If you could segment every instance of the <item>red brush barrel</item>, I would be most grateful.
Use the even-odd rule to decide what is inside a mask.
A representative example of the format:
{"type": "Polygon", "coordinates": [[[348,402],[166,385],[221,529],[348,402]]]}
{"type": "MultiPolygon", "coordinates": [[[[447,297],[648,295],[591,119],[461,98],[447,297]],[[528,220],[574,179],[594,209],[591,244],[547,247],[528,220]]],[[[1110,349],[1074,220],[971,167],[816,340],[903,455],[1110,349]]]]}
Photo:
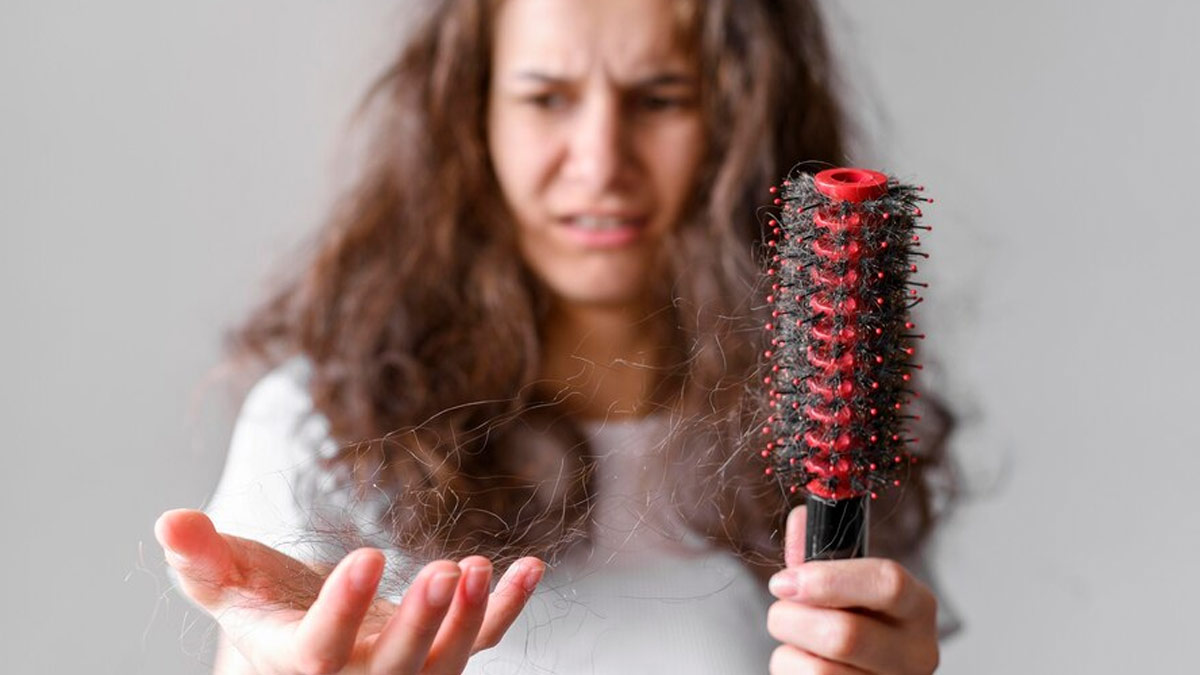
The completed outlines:
{"type": "Polygon", "coordinates": [[[804,413],[813,425],[803,439],[815,452],[804,460],[804,468],[812,477],[805,487],[809,492],[824,498],[840,500],[862,495],[866,467],[849,460],[863,448],[863,440],[845,429],[863,425],[865,411],[835,406],[837,400],[846,400],[855,394],[851,381],[865,365],[854,360],[853,354],[862,332],[859,322],[860,313],[869,310],[869,299],[858,296],[861,257],[871,254],[862,245],[861,228],[878,226],[877,217],[837,208],[839,202],[859,203],[880,198],[887,193],[888,176],[879,172],[860,168],[836,168],[819,172],[812,180],[816,189],[834,203],[813,213],[813,222],[821,236],[811,244],[818,262],[809,268],[815,286],[822,289],[809,297],[810,308],[824,317],[811,327],[812,340],[807,350],[807,360],[814,370],[806,386],[825,402],[805,407],[804,413]]]}
{"type": "Polygon", "coordinates": [[[895,486],[910,461],[904,407],[912,396],[911,371],[919,369],[910,340],[924,337],[913,333],[908,309],[921,300],[915,287],[925,286],[908,279],[921,256],[917,220],[921,216],[919,187],[901,184],[874,170],[848,167],[825,170],[813,176],[799,173],[772,190],[778,215],[768,223],[771,229],[769,270],[771,319],[766,326],[769,336],[768,406],[770,411],[762,430],[767,442],[762,454],[774,461],[766,473],[776,475],[786,489],[794,493],[803,489],[810,505],[807,558],[864,555],[867,503],[884,486],[895,486]]]}

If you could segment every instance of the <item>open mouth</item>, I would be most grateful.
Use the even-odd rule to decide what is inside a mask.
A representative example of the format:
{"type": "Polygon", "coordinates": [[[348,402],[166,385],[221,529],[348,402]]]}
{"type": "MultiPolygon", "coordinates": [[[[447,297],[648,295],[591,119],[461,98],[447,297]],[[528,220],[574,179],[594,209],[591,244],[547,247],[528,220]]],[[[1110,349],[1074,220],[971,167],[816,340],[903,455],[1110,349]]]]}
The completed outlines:
{"type": "Polygon", "coordinates": [[[642,216],[621,214],[611,215],[580,214],[563,218],[558,221],[572,241],[589,248],[609,248],[627,245],[639,240],[649,220],[642,216]]]}

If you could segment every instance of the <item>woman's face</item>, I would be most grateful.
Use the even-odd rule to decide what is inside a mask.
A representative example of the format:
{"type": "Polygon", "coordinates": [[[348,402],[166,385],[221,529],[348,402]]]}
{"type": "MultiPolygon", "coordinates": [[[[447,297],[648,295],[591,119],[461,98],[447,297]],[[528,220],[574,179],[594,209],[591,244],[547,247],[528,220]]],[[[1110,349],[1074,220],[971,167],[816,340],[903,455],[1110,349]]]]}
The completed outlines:
{"type": "Polygon", "coordinates": [[[683,214],[704,149],[696,64],[677,39],[679,33],[674,0],[504,0],[497,16],[487,122],[489,151],[502,193],[516,221],[519,246],[528,265],[562,302],[578,305],[635,305],[644,299],[656,249],[683,214]]]}

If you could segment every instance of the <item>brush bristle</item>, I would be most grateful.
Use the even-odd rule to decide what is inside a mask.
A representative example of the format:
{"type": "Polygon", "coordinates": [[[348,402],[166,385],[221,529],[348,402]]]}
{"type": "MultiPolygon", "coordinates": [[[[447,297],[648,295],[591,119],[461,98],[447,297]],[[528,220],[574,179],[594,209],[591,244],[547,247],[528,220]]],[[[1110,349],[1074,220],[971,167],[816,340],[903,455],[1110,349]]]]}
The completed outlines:
{"type": "Polygon", "coordinates": [[[778,215],[769,221],[768,273],[772,318],[767,327],[769,348],[766,354],[769,417],[763,428],[769,469],[792,492],[802,491],[830,500],[877,494],[879,488],[897,484],[913,458],[908,451],[905,405],[913,396],[914,340],[921,339],[909,317],[911,308],[922,299],[911,277],[920,258],[920,218],[921,188],[900,183],[879,173],[856,169],[836,169],[813,176],[798,173],[773,190],[778,215]]]}

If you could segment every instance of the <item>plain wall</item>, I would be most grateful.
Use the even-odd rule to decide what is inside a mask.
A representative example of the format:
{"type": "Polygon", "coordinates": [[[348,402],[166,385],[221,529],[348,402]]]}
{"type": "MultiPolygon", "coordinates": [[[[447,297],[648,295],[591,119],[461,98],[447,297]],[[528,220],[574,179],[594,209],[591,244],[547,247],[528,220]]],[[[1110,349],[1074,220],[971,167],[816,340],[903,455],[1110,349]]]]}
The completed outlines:
{"type": "MultiPolygon", "coordinates": [[[[891,2],[827,3],[864,135],[862,159],[924,183],[938,202],[929,209],[931,261],[923,271],[933,284],[920,318],[928,332],[929,379],[965,417],[956,448],[967,495],[941,535],[934,562],[945,594],[965,623],[943,647],[943,673],[1195,672],[1190,646],[1200,594],[1194,571],[1200,531],[1189,495],[1200,465],[1194,429],[1199,228],[1195,202],[1200,110],[1200,4],[1181,2],[891,2]]],[[[221,469],[229,411],[218,391],[201,388],[219,354],[221,334],[262,293],[269,271],[320,222],[344,176],[341,148],[352,109],[405,23],[402,4],[379,0],[334,3],[309,0],[187,3],[7,1],[0,6],[0,349],[4,365],[0,396],[6,443],[1,481],[0,659],[9,673],[199,673],[207,671],[213,626],[169,588],[150,525],[161,509],[201,505],[221,469]]]]}

